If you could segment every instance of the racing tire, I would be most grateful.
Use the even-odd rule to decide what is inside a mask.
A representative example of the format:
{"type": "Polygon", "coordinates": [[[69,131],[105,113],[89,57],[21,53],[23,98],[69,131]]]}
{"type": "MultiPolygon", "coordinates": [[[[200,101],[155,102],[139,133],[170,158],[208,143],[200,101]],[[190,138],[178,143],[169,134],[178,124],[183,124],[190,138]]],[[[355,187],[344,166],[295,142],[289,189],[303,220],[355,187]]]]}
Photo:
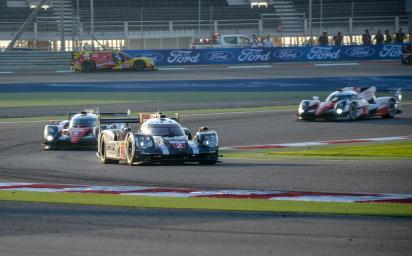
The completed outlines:
{"type": "Polygon", "coordinates": [[[397,112],[396,105],[396,104],[395,100],[391,99],[390,99],[388,103],[388,113],[385,115],[383,115],[383,118],[394,118],[397,112]]]}
{"type": "Polygon", "coordinates": [[[90,73],[95,71],[95,66],[94,62],[87,60],[82,63],[82,71],[86,73],[90,73]]]}
{"type": "Polygon", "coordinates": [[[119,160],[115,160],[109,159],[106,157],[105,147],[105,143],[103,139],[100,146],[100,159],[103,164],[118,164],[119,162],[119,160]]]}
{"type": "Polygon", "coordinates": [[[129,136],[128,136],[126,144],[126,163],[131,166],[132,165],[136,162],[135,151],[135,142],[131,135],[129,136]]]}
{"type": "Polygon", "coordinates": [[[145,69],[145,62],[141,60],[138,60],[134,62],[134,67],[135,71],[144,71],[145,69]]]}
{"type": "Polygon", "coordinates": [[[352,103],[349,108],[349,114],[348,112],[349,120],[352,121],[353,121],[357,119],[357,108],[356,103],[352,103]]]}

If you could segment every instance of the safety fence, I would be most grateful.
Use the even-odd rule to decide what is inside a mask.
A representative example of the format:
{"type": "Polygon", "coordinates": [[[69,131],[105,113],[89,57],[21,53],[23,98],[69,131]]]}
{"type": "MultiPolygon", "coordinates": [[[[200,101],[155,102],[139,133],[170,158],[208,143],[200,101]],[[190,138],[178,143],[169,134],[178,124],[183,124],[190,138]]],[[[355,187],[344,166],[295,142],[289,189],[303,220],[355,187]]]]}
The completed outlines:
{"type": "Polygon", "coordinates": [[[225,48],[217,49],[181,49],[159,50],[125,50],[124,52],[133,57],[147,56],[152,58],[157,65],[181,65],[212,64],[234,64],[257,63],[303,62],[316,61],[346,61],[369,60],[400,59],[402,44],[389,44],[387,45],[367,45],[345,46],[323,46],[285,47],[263,48],[233,48],[229,49],[225,48]]]}

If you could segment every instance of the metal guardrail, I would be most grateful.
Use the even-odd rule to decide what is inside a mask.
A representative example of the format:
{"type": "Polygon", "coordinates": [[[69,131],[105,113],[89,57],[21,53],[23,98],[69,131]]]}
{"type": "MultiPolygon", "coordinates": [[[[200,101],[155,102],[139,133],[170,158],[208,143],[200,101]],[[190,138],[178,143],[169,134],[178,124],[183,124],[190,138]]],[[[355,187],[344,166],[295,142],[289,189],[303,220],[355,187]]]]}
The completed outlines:
{"type": "MultiPolygon", "coordinates": [[[[254,34],[263,35],[270,35],[281,39],[279,44],[283,44],[283,37],[309,37],[308,19],[303,15],[295,17],[284,17],[273,15],[268,16],[263,16],[259,19],[219,20],[187,20],[165,21],[111,21],[107,22],[97,21],[94,22],[94,37],[93,35],[90,22],[79,22],[78,17],[73,17],[70,31],[65,31],[65,35],[66,40],[78,41],[84,41],[96,39],[101,40],[125,40],[131,38],[135,38],[139,32],[142,39],[149,34],[153,37],[161,37],[163,33],[167,38],[172,36],[181,37],[184,30],[186,37],[191,34],[193,38],[200,36],[205,37],[216,31],[223,34],[236,33],[250,35],[254,34]],[[285,19],[290,22],[297,25],[292,28],[287,28],[285,19]]],[[[384,30],[397,31],[401,27],[406,29],[408,22],[407,16],[390,16],[386,17],[343,17],[316,19],[312,18],[312,36],[318,36],[324,30],[328,31],[331,36],[339,31],[346,35],[359,35],[363,33],[364,29],[369,29],[372,34],[378,29],[384,30]]],[[[47,19],[37,19],[37,22],[32,22],[24,31],[20,39],[31,41],[60,40],[59,22],[47,19]]],[[[13,34],[21,25],[21,23],[15,22],[0,22],[0,40],[10,40],[13,34]]],[[[297,40],[297,45],[301,44],[302,40],[297,40]]]]}

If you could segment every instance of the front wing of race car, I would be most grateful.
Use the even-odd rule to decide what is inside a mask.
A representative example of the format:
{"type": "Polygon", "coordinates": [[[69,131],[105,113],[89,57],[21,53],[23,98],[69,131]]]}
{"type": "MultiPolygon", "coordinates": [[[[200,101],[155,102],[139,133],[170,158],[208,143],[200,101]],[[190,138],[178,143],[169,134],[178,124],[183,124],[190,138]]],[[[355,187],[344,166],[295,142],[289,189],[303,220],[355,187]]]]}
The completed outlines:
{"type": "Polygon", "coordinates": [[[165,145],[155,145],[149,148],[142,148],[136,147],[135,155],[135,162],[142,162],[146,163],[153,162],[189,162],[210,163],[214,163],[218,161],[218,147],[210,147],[203,145],[198,145],[197,143],[189,141],[185,145],[181,144],[180,148],[176,148],[175,146],[165,145]]]}

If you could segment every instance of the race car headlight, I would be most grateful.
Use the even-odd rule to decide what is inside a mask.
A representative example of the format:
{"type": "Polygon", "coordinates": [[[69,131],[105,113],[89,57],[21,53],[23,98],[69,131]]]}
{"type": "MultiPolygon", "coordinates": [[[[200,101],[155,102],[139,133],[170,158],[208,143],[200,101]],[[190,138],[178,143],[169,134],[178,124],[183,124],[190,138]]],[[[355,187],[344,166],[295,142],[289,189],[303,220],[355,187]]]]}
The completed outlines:
{"type": "Polygon", "coordinates": [[[218,146],[218,137],[216,133],[207,133],[205,134],[199,134],[197,135],[199,143],[203,145],[208,147],[212,147],[213,148],[218,146]]]}
{"type": "Polygon", "coordinates": [[[135,139],[136,147],[139,149],[145,149],[150,148],[154,146],[153,138],[150,136],[141,135],[137,135],[136,137],[135,135],[135,139]]]}
{"type": "Polygon", "coordinates": [[[342,101],[338,102],[335,106],[335,113],[339,115],[341,115],[344,111],[344,110],[346,103],[345,101],[342,101]]]}
{"type": "Polygon", "coordinates": [[[302,101],[299,106],[298,111],[299,114],[301,114],[305,112],[307,110],[309,103],[308,101],[302,101]]]}
{"type": "Polygon", "coordinates": [[[51,141],[55,138],[54,137],[50,135],[49,134],[46,138],[46,140],[50,142],[51,141]]]}

